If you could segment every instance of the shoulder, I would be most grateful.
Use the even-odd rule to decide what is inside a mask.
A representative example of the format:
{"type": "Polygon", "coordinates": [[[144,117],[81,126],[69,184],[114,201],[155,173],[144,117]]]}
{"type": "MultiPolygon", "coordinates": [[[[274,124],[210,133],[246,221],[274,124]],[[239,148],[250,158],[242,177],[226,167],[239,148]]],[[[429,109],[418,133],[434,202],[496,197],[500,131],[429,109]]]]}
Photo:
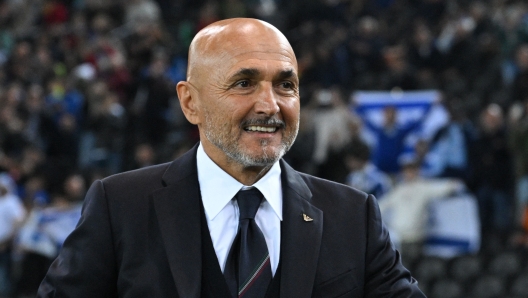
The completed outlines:
{"type": "Polygon", "coordinates": [[[138,195],[151,193],[151,192],[164,186],[163,180],[163,176],[171,164],[170,162],[121,173],[110,176],[103,179],[100,182],[105,193],[110,197],[119,197],[123,196],[128,197],[137,197],[138,195]]]}
{"type": "Polygon", "coordinates": [[[105,184],[137,183],[142,184],[156,181],[161,186],[162,177],[172,162],[167,163],[159,164],[125,172],[120,173],[112,175],[101,180],[105,184]]]}
{"type": "Polygon", "coordinates": [[[334,205],[338,206],[347,205],[364,205],[368,198],[368,194],[353,187],[343,184],[316,177],[305,173],[299,173],[300,176],[312,193],[312,203],[316,205],[334,205]]]}

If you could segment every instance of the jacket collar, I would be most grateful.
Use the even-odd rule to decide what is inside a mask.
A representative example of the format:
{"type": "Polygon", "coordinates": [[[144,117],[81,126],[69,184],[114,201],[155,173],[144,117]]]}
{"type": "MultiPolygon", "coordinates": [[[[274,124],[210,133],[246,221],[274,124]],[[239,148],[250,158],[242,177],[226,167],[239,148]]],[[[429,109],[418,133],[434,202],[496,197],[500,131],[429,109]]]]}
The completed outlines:
{"type": "Polygon", "coordinates": [[[311,297],[314,284],[323,229],[323,212],[319,209],[311,204],[312,193],[300,174],[292,168],[285,162],[281,160],[283,192],[283,220],[281,230],[281,282],[280,297],[311,297]]]}

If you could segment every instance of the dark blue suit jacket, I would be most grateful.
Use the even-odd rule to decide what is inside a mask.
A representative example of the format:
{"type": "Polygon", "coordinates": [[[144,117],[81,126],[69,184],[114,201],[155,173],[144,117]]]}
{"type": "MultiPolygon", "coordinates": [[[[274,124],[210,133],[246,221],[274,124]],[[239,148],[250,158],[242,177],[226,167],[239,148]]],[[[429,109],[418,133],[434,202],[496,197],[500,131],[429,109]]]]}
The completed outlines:
{"type": "MultiPolygon", "coordinates": [[[[201,199],[197,173],[195,148],[173,162],[115,175],[95,182],[87,193],[82,215],[77,227],[66,240],[60,254],[51,267],[39,290],[38,297],[187,297],[200,297],[202,268],[200,205],[201,199]]],[[[280,256],[281,260],[280,297],[425,297],[417,287],[417,283],[401,264],[399,253],[395,250],[383,225],[375,198],[349,187],[297,172],[281,160],[283,195],[283,214],[280,256]],[[314,220],[305,222],[303,213],[314,220]]]]}

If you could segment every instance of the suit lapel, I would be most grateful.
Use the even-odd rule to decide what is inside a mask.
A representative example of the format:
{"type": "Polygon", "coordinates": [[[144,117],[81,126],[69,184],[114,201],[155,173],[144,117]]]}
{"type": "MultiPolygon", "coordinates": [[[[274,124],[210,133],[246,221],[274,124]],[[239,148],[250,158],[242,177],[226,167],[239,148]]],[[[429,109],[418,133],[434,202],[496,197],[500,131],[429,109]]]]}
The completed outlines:
{"type": "Polygon", "coordinates": [[[163,181],[166,186],[154,192],[152,198],[171,270],[179,297],[199,297],[201,288],[202,265],[200,209],[201,198],[196,168],[196,147],[174,162],[169,167],[163,177],[163,181]]]}
{"type": "MultiPolygon", "coordinates": [[[[167,186],[152,193],[152,198],[174,281],[180,297],[199,297],[201,289],[202,265],[202,253],[200,211],[201,197],[196,168],[196,153],[197,146],[172,163],[167,170],[163,177],[163,183],[167,186]]],[[[312,195],[308,187],[300,175],[287,164],[281,160],[283,193],[283,219],[281,231],[281,270],[280,293],[281,297],[310,297],[313,289],[323,228],[323,215],[322,211],[310,203],[312,195]],[[305,219],[303,215],[310,217],[305,219]]]]}
{"type": "Polygon", "coordinates": [[[323,229],[323,212],[315,206],[311,205],[310,201],[312,196],[311,192],[306,184],[299,174],[283,161],[281,161],[283,193],[283,219],[281,231],[281,283],[280,297],[311,297],[314,284],[323,229]]]}

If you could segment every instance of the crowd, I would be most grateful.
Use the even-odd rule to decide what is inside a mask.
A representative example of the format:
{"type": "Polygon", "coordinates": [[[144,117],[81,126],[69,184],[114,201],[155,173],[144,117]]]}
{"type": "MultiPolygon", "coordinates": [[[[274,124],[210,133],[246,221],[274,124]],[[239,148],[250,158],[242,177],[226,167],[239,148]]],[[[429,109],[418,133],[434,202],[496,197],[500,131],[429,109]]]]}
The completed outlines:
{"type": "Polygon", "coordinates": [[[528,5],[523,0],[297,0],[293,1],[277,0],[188,0],[180,1],[158,0],[102,1],[98,0],[0,0],[0,297],[32,295],[63,237],[73,224],[67,220],[62,231],[46,226],[58,213],[75,218],[86,188],[93,180],[115,173],[171,160],[195,144],[198,139],[196,128],[187,123],[181,112],[174,88],[177,82],[185,79],[187,50],[194,33],[218,19],[242,16],[263,19],[273,24],[286,34],[297,54],[301,83],[301,124],[298,139],[286,158],[296,169],[360,188],[377,195],[380,202],[403,182],[402,173],[410,168],[419,168],[416,179],[454,182],[453,191],[463,187],[477,199],[484,247],[487,240],[497,238],[502,245],[528,245],[528,210],[528,5]],[[421,121],[405,126],[399,125],[397,109],[389,105],[383,109],[381,124],[374,124],[356,110],[352,96],[357,89],[399,92],[418,90],[438,90],[441,95],[438,105],[445,107],[449,118],[433,135],[415,139],[410,150],[402,145],[408,134],[420,128],[421,121]],[[29,225],[49,237],[36,249],[27,243],[34,241],[29,225]],[[363,137],[366,130],[376,137],[373,143],[363,137]]]}

